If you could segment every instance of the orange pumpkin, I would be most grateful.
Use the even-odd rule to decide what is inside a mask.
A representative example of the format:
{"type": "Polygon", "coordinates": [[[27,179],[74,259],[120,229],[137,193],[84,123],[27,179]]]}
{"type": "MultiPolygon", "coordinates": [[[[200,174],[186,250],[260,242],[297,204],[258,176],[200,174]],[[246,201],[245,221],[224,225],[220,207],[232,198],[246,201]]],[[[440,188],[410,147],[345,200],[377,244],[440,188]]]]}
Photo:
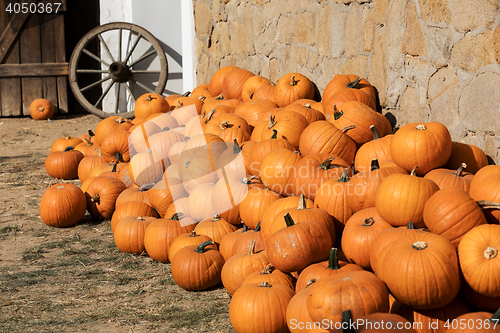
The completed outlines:
{"type": "Polygon", "coordinates": [[[281,77],[276,84],[275,91],[275,100],[276,104],[280,107],[284,107],[300,99],[313,99],[315,95],[315,89],[313,83],[305,76],[299,73],[288,73],[281,77]]]}
{"type": "Polygon", "coordinates": [[[164,97],[159,94],[155,93],[147,93],[142,95],[136,100],[134,110],[134,116],[137,118],[146,118],[155,113],[165,113],[171,111],[171,107],[164,97]]]}
{"type": "Polygon", "coordinates": [[[48,188],[44,193],[40,202],[39,209],[40,217],[43,222],[49,226],[58,227],[68,227],[74,225],[83,219],[87,205],[85,195],[76,185],[70,184],[55,184],[48,188]]]}
{"type": "Polygon", "coordinates": [[[54,105],[49,100],[45,99],[35,99],[30,105],[29,109],[30,115],[34,120],[46,120],[50,118],[54,115],[55,109],[54,105]]]}

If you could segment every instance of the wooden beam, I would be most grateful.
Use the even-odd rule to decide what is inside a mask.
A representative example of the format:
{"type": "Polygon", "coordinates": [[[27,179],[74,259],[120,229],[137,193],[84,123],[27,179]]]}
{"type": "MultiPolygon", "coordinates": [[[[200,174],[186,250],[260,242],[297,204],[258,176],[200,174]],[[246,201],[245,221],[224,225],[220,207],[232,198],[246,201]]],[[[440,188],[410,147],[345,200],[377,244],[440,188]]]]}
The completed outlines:
{"type": "MultiPolygon", "coordinates": [[[[5,57],[16,39],[24,24],[30,15],[30,12],[24,13],[20,12],[15,14],[14,14],[7,27],[3,33],[0,37],[0,63],[3,62],[5,57]]],[[[29,4],[37,2],[36,0],[26,0],[22,3],[27,3],[29,8],[29,4]]]]}
{"type": "Polygon", "coordinates": [[[68,63],[33,63],[31,64],[0,64],[0,78],[13,77],[34,77],[57,76],[64,76],[68,75],[68,63]]]}

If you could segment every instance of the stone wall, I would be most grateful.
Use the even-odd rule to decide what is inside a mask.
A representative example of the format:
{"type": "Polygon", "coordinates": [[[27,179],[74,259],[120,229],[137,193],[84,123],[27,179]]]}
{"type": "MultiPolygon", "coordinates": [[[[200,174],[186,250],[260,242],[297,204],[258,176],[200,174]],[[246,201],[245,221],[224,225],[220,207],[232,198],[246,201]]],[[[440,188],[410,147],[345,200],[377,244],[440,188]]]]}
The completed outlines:
{"type": "Polygon", "coordinates": [[[197,60],[197,84],[208,83],[212,74],[222,66],[235,65],[269,78],[274,83],[283,75],[290,72],[300,72],[315,82],[321,92],[336,73],[355,74],[367,78],[377,89],[382,112],[398,126],[411,122],[440,121],[450,129],[453,139],[481,147],[496,163],[500,163],[500,0],[240,0],[193,0],[195,19],[195,49],[197,60]]]}

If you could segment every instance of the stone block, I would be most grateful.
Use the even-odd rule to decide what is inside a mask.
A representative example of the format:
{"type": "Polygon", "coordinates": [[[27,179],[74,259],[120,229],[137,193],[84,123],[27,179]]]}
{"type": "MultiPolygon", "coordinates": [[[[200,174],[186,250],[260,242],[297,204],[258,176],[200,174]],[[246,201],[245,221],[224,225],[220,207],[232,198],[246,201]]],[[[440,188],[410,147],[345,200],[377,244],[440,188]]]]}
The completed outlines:
{"type": "Polygon", "coordinates": [[[296,72],[298,67],[297,60],[296,55],[295,57],[296,51],[296,47],[288,45],[278,50],[277,55],[278,53],[278,64],[280,73],[280,77],[285,74],[291,72],[296,72]]]}
{"type": "Polygon", "coordinates": [[[429,62],[420,59],[416,57],[410,56],[405,56],[405,78],[410,81],[422,81],[426,79],[429,69],[429,62]]]}
{"type": "Polygon", "coordinates": [[[230,23],[230,45],[231,53],[239,57],[240,57],[246,54],[246,31],[244,23],[239,23],[235,21],[230,23]]]}
{"type": "Polygon", "coordinates": [[[407,13],[406,22],[406,27],[404,31],[402,47],[402,53],[417,56],[427,56],[427,48],[425,39],[423,33],[420,20],[417,14],[416,8],[413,2],[409,2],[407,13]]]}
{"type": "Polygon", "coordinates": [[[245,23],[249,22],[250,23],[249,30],[251,30],[253,34],[254,38],[265,31],[267,28],[262,14],[263,10],[261,7],[257,6],[249,6],[251,7],[247,7],[247,10],[245,14],[245,23]]]}
{"type": "Polygon", "coordinates": [[[476,75],[463,90],[460,96],[458,108],[460,118],[467,129],[478,132],[480,131],[485,132],[490,131],[497,134],[500,134],[500,127],[498,119],[500,100],[500,75],[490,72],[476,75]]]}
{"type": "Polygon", "coordinates": [[[231,48],[229,36],[229,26],[228,22],[220,22],[220,33],[220,42],[221,52],[223,57],[230,54],[231,50],[231,48]]]}
{"type": "Polygon", "coordinates": [[[358,4],[351,6],[352,7],[347,17],[346,24],[346,32],[345,36],[346,42],[346,56],[351,57],[360,54],[362,51],[362,31],[363,25],[360,23],[363,22],[363,14],[362,10],[358,4]]]}
{"type": "Polygon", "coordinates": [[[363,55],[359,55],[359,56],[348,59],[344,64],[341,69],[341,73],[344,74],[352,74],[363,77],[363,78],[366,77],[368,64],[368,59],[367,57],[363,55]]]}
{"type": "Polygon", "coordinates": [[[402,96],[401,96],[399,108],[398,123],[401,126],[410,123],[427,122],[427,115],[423,108],[419,105],[419,97],[417,92],[415,88],[408,86],[402,96]]]}
{"type": "Polygon", "coordinates": [[[386,23],[386,18],[388,9],[389,1],[390,0],[374,0],[375,8],[375,20],[376,24],[381,25],[385,25],[386,23]]]}
{"type": "Polygon", "coordinates": [[[295,19],[295,27],[294,31],[295,37],[296,42],[312,46],[315,45],[316,27],[316,13],[310,12],[303,12],[305,13],[296,14],[295,19]]]}
{"type": "Polygon", "coordinates": [[[272,58],[269,62],[269,78],[272,83],[275,84],[281,77],[282,76],[279,70],[278,61],[276,58],[272,58]]]}
{"type": "Polygon", "coordinates": [[[375,23],[375,11],[373,7],[367,7],[363,12],[363,16],[362,39],[362,47],[364,52],[371,52],[373,48],[374,39],[376,26],[375,23]]]}
{"type": "Polygon", "coordinates": [[[314,52],[310,52],[310,55],[308,67],[313,71],[314,71],[318,68],[319,64],[320,58],[318,54],[314,52]]]}
{"type": "Polygon", "coordinates": [[[271,24],[260,34],[255,38],[254,43],[255,51],[260,54],[268,57],[276,46],[275,40],[276,34],[276,29],[275,25],[271,24]]]}
{"type": "Polygon", "coordinates": [[[382,107],[386,107],[386,95],[387,79],[386,58],[385,45],[387,30],[386,27],[379,28],[375,37],[374,48],[371,58],[370,65],[367,79],[373,86],[377,88],[379,95],[380,103],[382,107]]]}
{"type": "Polygon", "coordinates": [[[310,52],[308,49],[301,47],[297,47],[296,51],[295,56],[297,60],[298,65],[303,66],[307,66],[309,59],[310,52]]]}
{"type": "Polygon", "coordinates": [[[498,16],[498,12],[499,0],[476,0],[472,1],[468,0],[448,0],[448,2],[451,14],[451,18],[450,22],[456,31],[468,32],[480,27],[485,27],[490,28],[494,25],[495,20],[498,16]]]}
{"type": "Polygon", "coordinates": [[[496,28],[493,35],[493,42],[495,58],[497,63],[500,64],[500,25],[496,27],[496,28]]]}
{"type": "Polygon", "coordinates": [[[281,16],[278,21],[278,23],[276,29],[276,41],[284,45],[290,44],[294,41],[295,35],[294,37],[295,30],[294,25],[295,27],[294,21],[291,17],[285,16],[281,16]]]}
{"type": "Polygon", "coordinates": [[[403,39],[404,26],[406,25],[405,18],[407,0],[395,0],[391,2],[388,14],[389,19],[386,25],[387,29],[386,38],[386,48],[388,68],[392,71],[396,72],[400,70],[403,64],[403,56],[401,46],[403,39]]]}
{"type": "Polygon", "coordinates": [[[459,125],[460,121],[458,113],[458,103],[460,88],[460,81],[457,75],[453,71],[451,67],[444,67],[432,75],[429,80],[428,91],[427,96],[431,111],[430,117],[430,121],[441,122],[450,129],[459,125]]]}
{"type": "Polygon", "coordinates": [[[405,79],[401,78],[403,77],[399,77],[394,80],[388,83],[388,85],[386,95],[386,106],[389,108],[395,108],[401,96],[406,89],[407,85],[405,79]]]}
{"type": "Polygon", "coordinates": [[[451,52],[451,57],[450,61],[453,66],[460,67],[469,71],[476,72],[479,68],[495,62],[495,54],[493,42],[493,32],[490,30],[486,30],[481,34],[474,36],[468,33],[465,37],[455,44],[451,52]]]}
{"type": "Polygon", "coordinates": [[[197,0],[194,4],[194,12],[195,32],[200,35],[208,35],[210,32],[212,24],[212,12],[210,7],[197,0]]]}
{"type": "Polygon", "coordinates": [[[448,64],[451,54],[452,42],[451,44],[452,34],[450,28],[444,28],[425,25],[423,31],[424,35],[427,42],[428,52],[428,57],[429,61],[433,63],[437,68],[442,67],[448,64]]]}
{"type": "Polygon", "coordinates": [[[451,17],[450,11],[448,7],[448,0],[418,0],[419,7],[422,20],[434,23],[442,23],[446,24],[450,22],[450,15],[451,17]]]}
{"type": "Polygon", "coordinates": [[[316,39],[318,51],[320,56],[324,57],[328,57],[330,53],[330,38],[331,40],[330,31],[330,6],[323,6],[319,13],[318,23],[318,27],[317,40],[316,39]]]}
{"type": "Polygon", "coordinates": [[[343,12],[341,7],[331,6],[330,15],[330,23],[329,27],[330,33],[330,53],[334,58],[341,57],[345,53],[346,43],[346,25],[347,13],[343,12]]]}

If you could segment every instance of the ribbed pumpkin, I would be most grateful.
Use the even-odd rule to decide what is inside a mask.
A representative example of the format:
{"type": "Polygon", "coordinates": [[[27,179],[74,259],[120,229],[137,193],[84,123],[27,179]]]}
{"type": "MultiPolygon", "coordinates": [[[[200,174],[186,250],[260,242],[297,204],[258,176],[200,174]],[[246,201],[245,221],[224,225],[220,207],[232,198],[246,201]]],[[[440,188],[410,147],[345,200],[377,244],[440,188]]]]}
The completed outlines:
{"type": "Polygon", "coordinates": [[[233,250],[235,243],[237,239],[242,233],[251,232],[253,231],[249,228],[244,224],[243,223],[243,227],[232,232],[225,234],[222,238],[219,245],[219,250],[225,259],[226,261],[234,255],[233,250]]]}
{"type": "Polygon", "coordinates": [[[452,186],[460,188],[467,192],[469,192],[471,182],[473,178],[472,174],[468,172],[463,172],[463,169],[467,168],[467,164],[463,163],[456,171],[442,168],[432,170],[427,173],[424,178],[432,180],[438,185],[441,190],[447,187],[452,186]]]}
{"type": "Polygon", "coordinates": [[[254,75],[253,73],[247,70],[240,68],[235,68],[228,73],[224,78],[222,85],[222,94],[226,100],[233,99],[242,99],[242,94],[243,86],[246,80],[254,75]]]}
{"type": "Polygon", "coordinates": [[[477,189],[486,177],[490,176],[491,174],[500,173],[500,165],[487,165],[478,171],[474,176],[471,182],[471,186],[469,191],[470,195],[474,198],[478,195],[477,189]]]}
{"type": "Polygon", "coordinates": [[[483,295],[491,297],[500,297],[500,284],[498,278],[500,271],[500,258],[499,254],[500,244],[500,226],[496,225],[484,224],[476,227],[472,229],[463,236],[458,247],[458,253],[460,262],[460,266],[467,284],[475,291],[483,295]]]}
{"type": "Polygon", "coordinates": [[[251,231],[240,234],[235,241],[235,243],[233,246],[232,253],[233,255],[240,252],[244,251],[249,248],[253,241],[255,244],[254,249],[258,252],[265,249],[265,244],[262,238],[262,235],[260,231],[260,224],[258,224],[256,229],[251,231]]]}
{"type": "Polygon", "coordinates": [[[128,166],[130,178],[136,185],[140,187],[146,184],[155,184],[161,180],[164,172],[169,163],[167,156],[159,152],[152,152],[149,150],[146,152],[137,154],[132,157],[128,166]]]}
{"type": "Polygon", "coordinates": [[[133,188],[128,188],[122,192],[120,194],[117,198],[115,205],[115,208],[117,208],[121,205],[127,202],[134,201],[142,201],[149,197],[149,192],[147,187],[135,187],[133,188]]]}
{"type": "Polygon", "coordinates": [[[223,83],[224,79],[228,73],[237,68],[239,67],[235,66],[224,66],[217,70],[212,76],[209,83],[209,90],[212,95],[212,96],[216,96],[222,93],[223,87],[223,83]]]}
{"type": "Polygon", "coordinates": [[[416,166],[412,171],[410,175],[398,174],[393,174],[384,179],[379,185],[376,193],[375,202],[375,207],[382,218],[387,222],[394,226],[404,226],[410,221],[419,227],[424,225],[423,214],[424,207],[427,200],[440,189],[433,181],[424,178],[420,178],[415,175],[416,166]]]}
{"type": "Polygon", "coordinates": [[[234,114],[222,114],[212,118],[209,123],[205,126],[204,131],[206,133],[211,133],[216,135],[223,139],[226,142],[232,142],[236,139],[239,145],[249,140],[251,131],[250,127],[247,123],[246,120],[239,116],[234,114]]]}
{"type": "Polygon", "coordinates": [[[347,163],[352,164],[357,148],[355,143],[345,132],[349,129],[339,129],[331,123],[326,121],[316,121],[307,126],[302,133],[299,142],[299,150],[304,156],[313,153],[320,153],[325,152],[336,155],[344,159],[347,163]]]}
{"type": "Polygon", "coordinates": [[[393,135],[389,135],[382,137],[379,130],[373,125],[369,126],[373,134],[373,139],[360,147],[356,153],[354,163],[356,171],[363,171],[370,170],[371,165],[371,161],[375,158],[380,161],[391,160],[392,158],[390,150],[391,142],[392,144],[393,135]]]}
{"type": "Polygon", "coordinates": [[[498,224],[500,220],[500,173],[496,173],[490,175],[486,177],[473,189],[471,183],[471,189],[470,194],[473,199],[477,201],[485,201],[490,204],[489,207],[484,207],[483,213],[484,213],[489,223],[498,224]]]}
{"type": "MultiPolygon", "coordinates": [[[[183,233],[178,235],[173,241],[170,246],[168,250],[168,257],[173,258],[178,251],[183,248],[189,246],[193,246],[193,245],[197,246],[204,242],[212,240],[208,236],[204,235],[199,235],[194,230],[190,233],[183,233]]],[[[213,249],[217,250],[217,246],[215,244],[211,244],[206,247],[214,248],[213,249]]]]}
{"type": "Polygon", "coordinates": [[[179,124],[177,120],[169,113],[155,113],[146,118],[146,121],[154,123],[162,129],[162,130],[178,128],[179,124]]]}
{"type": "Polygon", "coordinates": [[[356,264],[367,270],[371,270],[370,261],[370,257],[371,247],[375,239],[380,232],[385,229],[390,229],[393,227],[382,219],[377,212],[375,207],[371,207],[359,211],[352,215],[346,224],[342,236],[342,250],[349,262],[356,264]]]}
{"type": "Polygon", "coordinates": [[[329,100],[329,98],[337,92],[348,88],[351,89],[357,89],[365,93],[369,96],[375,101],[376,97],[375,91],[372,85],[365,79],[356,75],[349,74],[345,75],[341,74],[336,74],[330,82],[326,86],[324,90],[322,98],[323,104],[329,100]]]}
{"type": "Polygon", "coordinates": [[[452,326],[447,332],[452,333],[491,333],[500,332],[500,328],[498,325],[500,318],[500,310],[498,310],[494,313],[488,312],[470,312],[457,317],[456,317],[455,321],[459,323],[467,323],[464,328],[459,325],[452,326]],[[473,325],[470,323],[475,323],[473,325]]]}
{"type": "Polygon", "coordinates": [[[218,247],[222,239],[226,234],[236,231],[238,228],[216,215],[210,218],[207,218],[199,222],[196,226],[195,231],[199,234],[208,236],[213,240],[218,247]]]}
{"type": "Polygon", "coordinates": [[[423,216],[426,227],[433,233],[440,235],[451,241],[454,246],[458,247],[460,241],[465,234],[472,229],[480,225],[488,223],[479,205],[463,190],[457,187],[452,186],[438,191],[428,199],[424,207],[423,216]]]}
{"type": "Polygon", "coordinates": [[[124,218],[131,215],[138,216],[146,216],[158,218],[159,217],[156,211],[148,204],[141,201],[131,201],[125,205],[121,205],[116,208],[112,215],[111,220],[111,224],[110,222],[112,232],[114,232],[117,224],[124,218]]]}
{"type": "Polygon", "coordinates": [[[274,104],[275,100],[275,86],[273,85],[267,85],[257,88],[254,94],[252,99],[257,100],[261,99],[266,100],[272,101],[274,104]]]}
{"type": "Polygon", "coordinates": [[[298,103],[297,101],[291,104],[290,104],[283,109],[284,110],[297,112],[301,114],[305,117],[309,124],[315,121],[324,120],[326,120],[325,115],[321,112],[311,107],[311,103],[307,103],[303,106],[300,102],[298,103]]]}
{"type": "Polygon", "coordinates": [[[234,114],[239,116],[243,118],[247,121],[248,125],[255,127],[262,121],[266,120],[265,116],[267,112],[278,107],[274,102],[269,100],[263,99],[251,99],[244,102],[237,106],[234,111],[234,114]]]}
{"type": "Polygon", "coordinates": [[[73,179],[78,177],[78,168],[80,161],[85,157],[80,151],[74,150],[72,146],[68,146],[65,150],[61,151],[55,151],[50,153],[45,160],[45,170],[50,176],[55,178],[68,180],[73,179]]]}
{"type": "Polygon", "coordinates": [[[301,133],[309,124],[306,118],[298,112],[284,110],[275,114],[271,114],[268,119],[259,123],[252,132],[251,140],[256,142],[270,138],[274,133],[273,129],[278,132],[276,137],[286,139],[293,147],[298,147],[301,133]]]}
{"type": "Polygon", "coordinates": [[[295,286],[296,280],[292,275],[282,272],[274,267],[272,264],[268,264],[261,272],[255,272],[251,274],[244,280],[243,285],[254,283],[258,283],[259,284],[265,281],[271,284],[275,284],[275,283],[284,285],[289,287],[293,290],[295,290],[295,286]]]}
{"type": "Polygon", "coordinates": [[[253,99],[255,92],[259,87],[264,86],[271,85],[271,84],[270,80],[264,77],[256,75],[254,75],[247,79],[244,83],[242,89],[241,98],[243,102],[244,102],[250,99],[253,99]]]}
{"type": "Polygon", "coordinates": [[[255,188],[249,189],[247,194],[241,202],[239,207],[241,220],[248,226],[254,230],[257,226],[257,225],[261,220],[266,209],[271,203],[281,198],[281,195],[273,191],[266,188],[259,188],[255,188]]]}
{"type": "Polygon", "coordinates": [[[112,116],[107,118],[100,121],[97,125],[95,131],[96,144],[100,146],[102,142],[107,135],[113,131],[118,130],[129,130],[133,125],[131,121],[125,118],[118,116],[112,116]]]}
{"type": "Polygon", "coordinates": [[[455,248],[450,241],[441,236],[426,232],[413,232],[389,244],[383,251],[387,253],[379,263],[379,269],[386,284],[395,298],[404,304],[417,309],[431,309],[446,306],[456,297],[460,288],[460,280],[457,255],[455,248]],[[413,288],[407,288],[410,284],[413,288]]]}
{"type": "Polygon", "coordinates": [[[441,167],[447,162],[451,154],[452,148],[452,143],[450,134],[448,130],[443,124],[434,122],[428,123],[412,123],[402,126],[396,133],[391,144],[391,155],[395,163],[399,166],[410,172],[415,165],[419,166],[416,173],[418,176],[422,176],[433,169],[441,167]]]}
{"type": "Polygon", "coordinates": [[[80,138],[69,136],[67,136],[62,138],[56,139],[53,143],[51,147],[51,153],[57,151],[63,151],[69,146],[75,147],[79,144],[83,142],[80,138]]]}
{"type": "Polygon", "coordinates": [[[129,162],[130,160],[129,140],[130,132],[125,130],[118,130],[110,133],[104,138],[102,142],[101,151],[103,158],[106,163],[123,162],[129,162]]]}
{"type": "Polygon", "coordinates": [[[331,248],[329,254],[328,260],[312,264],[308,266],[300,272],[299,277],[298,277],[295,290],[298,292],[303,289],[307,287],[307,286],[311,280],[318,280],[324,277],[328,276],[335,275],[346,272],[358,271],[362,271],[364,269],[358,265],[343,261],[339,261],[337,256],[338,250],[337,248],[331,248]]]}
{"type": "Polygon", "coordinates": [[[289,303],[294,295],[294,291],[289,287],[279,284],[271,284],[267,282],[262,282],[261,284],[255,283],[244,285],[235,293],[230,302],[229,311],[230,320],[233,327],[236,332],[254,333],[261,333],[288,332],[286,317],[286,310],[289,303]],[[246,316],[241,316],[243,312],[246,316]]]}
{"type": "Polygon", "coordinates": [[[95,144],[87,139],[88,138],[84,138],[84,141],[76,145],[74,148],[79,151],[86,157],[86,156],[95,155],[99,154],[100,150],[100,147],[95,144]]]}
{"type": "Polygon", "coordinates": [[[159,94],[155,93],[147,93],[142,95],[136,100],[134,110],[134,116],[137,118],[146,118],[155,113],[165,113],[171,111],[170,105],[169,104],[164,97],[159,94]]]}
{"type": "Polygon", "coordinates": [[[196,109],[197,114],[200,115],[202,114],[202,109],[204,102],[204,98],[192,97],[184,96],[186,97],[179,97],[176,101],[176,102],[173,106],[173,110],[178,109],[189,106],[193,105],[196,109]]]}
{"type": "Polygon", "coordinates": [[[300,99],[313,99],[315,95],[315,91],[313,83],[305,76],[299,73],[288,73],[281,77],[276,84],[275,91],[275,100],[276,104],[280,107],[284,107],[300,99]]]}
{"type": "Polygon", "coordinates": [[[192,97],[201,97],[208,98],[213,96],[209,89],[210,85],[208,83],[206,84],[201,84],[194,88],[190,95],[192,97]]]}
{"type": "Polygon", "coordinates": [[[365,105],[369,108],[375,111],[376,107],[375,100],[362,91],[354,89],[344,89],[337,92],[330,97],[323,105],[324,110],[326,119],[329,120],[333,118],[336,111],[334,110],[337,108],[343,107],[345,103],[354,101],[365,105]]]}
{"type": "Polygon", "coordinates": [[[467,164],[467,171],[474,174],[482,168],[488,165],[488,159],[483,150],[476,146],[471,144],[467,144],[458,142],[452,142],[452,152],[450,157],[446,163],[444,167],[450,169],[458,169],[462,163],[467,164]]]}
{"type": "Polygon", "coordinates": [[[46,99],[36,99],[31,102],[29,109],[30,115],[34,120],[46,120],[50,118],[54,115],[55,109],[55,108],[52,102],[46,99]]]}
{"type": "Polygon", "coordinates": [[[221,280],[221,271],[224,264],[224,259],[220,253],[215,249],[207,246],[215,243],[211,240],[196,245],[191,245],[180,249],[172,259],[171,269],[172,277],[177,285],[185,290],[194,291],[204,290],[215,286],[219,284],[221,280]]]}
{"type": "MultiPolygon", "coordinates": [[[[130,133],[129,140],[129,146],[131,150],[135,153],[140,153],[148,151],[148,149],[151,150],[149,141],[149,137],[157,133],[161,132],[161,128],[156,124],[152,122],[145,122],[134,126],[129,129],[130,133]]],[[[131,155],[134,156],[133,152],[131,155]]]]}
{"type": "Polygon", "coordinates": [[[176,178],[169,178],[168,180],[164,177],[162,181],[159,182],[148,191],[149,195],[148,194],[150,205],[156,209],[161,217],[164,217],[167,209],[175,200],[189,196],[185,190],[180,180],[176,178]]]}
{"type": "Polygon", "coordinates": [[[178,215],[176,214],[168,218],[158,219],[150,224],[144,236],[144,244],[147,252],[152,259],[165,263],[168,263],[172,258],[169,254],[170,247],[174,240],[180,235],[186,233],[190,233],[195,230],[195,225],[179,219],[178,215]]]}
{"type": "MultiPolygon", "coordinates": [[[[268,139],[253,143],[249,149],[248,160],[249,163],[248,168],[251,174],[260,177],[260,171],[262,162],[267,155],[276,150],[280,148],[285,148],[293,152],[294,148],[286,139],[280,138],[276,135],[279,133],[275,130],[272,135],[268,139]]],[[[242,152],[244,154],[245,147],[242,152]]]]}
{"type": "Polygon", "coordinates": [[[301,158],[298,152],[294,152],[285,148],[279,148],[268,154],[263,160],[260,167],[260,177],[264,185],[268,188],[282,195],[293,195],[292,187],[289,181],[295,171],[295,165],[301,158]]]}
{"type": "Polygon", "coordinates": [[[40,218],[47,225],[55,227],[67,227],[72,226],[81,221],[85,214],[87,206],[86,198],[83,192],[76,185],[70,184],[55,184],[48,188],[44,193],[40,202],[39,209],[40,218]]]}
{"type": "Polygon", "coordinates": [[[144,236],[147,229],[151,222],[151,218],[146,218],[139,216],[135,216],[131,218],[126,218],[121,220],[116,227],[114,233],[114,237],[115,243],[120,251],[127,253],[140,255],[145,251],[144,240],[144,236]]]}
{"type": "MultiPolygon", "coordinates": [[[[199,222],[203,220],[212,218],[215,213],[212,202],[212,193],[214,189],[214,184],[210,183],[203,183],[196,186],[191,192],[187,199],[187,203],[189,214],[195,221],[199,222]]],[[[219,240],[212,237],[211,238],[218,243],[219,240]]]]}

